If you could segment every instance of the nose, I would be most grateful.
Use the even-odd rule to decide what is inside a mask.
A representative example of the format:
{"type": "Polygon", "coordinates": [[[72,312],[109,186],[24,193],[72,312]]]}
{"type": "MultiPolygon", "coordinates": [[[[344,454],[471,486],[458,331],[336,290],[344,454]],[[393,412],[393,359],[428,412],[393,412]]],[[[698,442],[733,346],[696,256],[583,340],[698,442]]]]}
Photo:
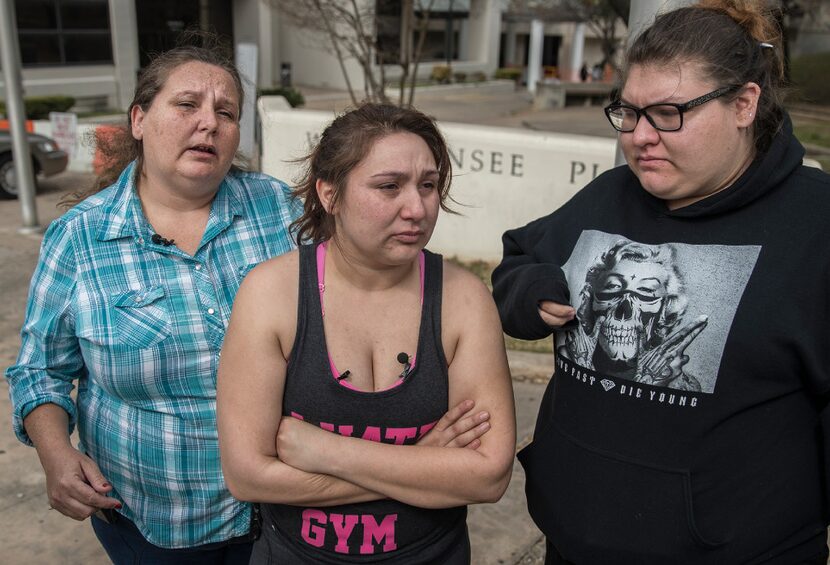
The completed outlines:
{"type": "Polygon", "coordinates": [[[198,113],[199,127],[200,131],[207,131],[212,132],[216,130],[218,126],[218,121],[215,113],[213,107],[207,104],[203,104],[200,108],[198,113]]]}
{"type": "Polygon", "coordinates": [[[633,309],[631,300],[630,296],[626,293],[621,301],[614,310],[613,316],[615,320],[622,321],[627,320],[631,318],[633,313],[633,309]]]}
{"type": "Polygon", "coordinates": [[[638,146],[642,146],[650,144],[656,144],[659,140],[659,133],[650,122],[645,115],[641,115],[634,129],[631,133],[634,144],[638,146]]]}
{"type": "Polygon", "coordinates": [[[413,185],[408,185],[401,195],[402,199],[401,217],[408,220],[419,221],[423,219],[426,213],[426,208],[423,201],[423,197],[417,186],[413,185]]]}

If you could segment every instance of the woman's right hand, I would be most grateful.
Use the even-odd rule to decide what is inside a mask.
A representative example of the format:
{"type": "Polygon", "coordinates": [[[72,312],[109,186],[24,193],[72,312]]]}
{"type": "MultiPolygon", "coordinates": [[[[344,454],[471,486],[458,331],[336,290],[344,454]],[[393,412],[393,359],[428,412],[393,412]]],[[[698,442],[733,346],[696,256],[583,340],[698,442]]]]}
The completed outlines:
{"type": "Polygon", "coordinates": [[[539,302],[538,311],[540,316],[545,323],[554,328],[559,328],[574,319],[575,315],[575,309],[569,305],[565,305],[546,300],[539,302]]]}
{"type": "Polygon", "coordinates": [[[48,498],[50,507],[73,519],[81,521],[87,518],[100,509],[120,509],[122,505],[117,499],[106,496],[112,489],[95,462],[91,458],[70,446],[56,452],[48,453],[39,453],[46,476],[48,498]]]}
{"type": "Polygon", "coordinates": [[[464,400],[447,412],[426,435],[419,439],[416,445],[438,447],[458,447],[476,449],[481,445],[480,437],[490,430],[489,413],[484,411],[469,415],[475,405],[474,400],[464,400]]]}

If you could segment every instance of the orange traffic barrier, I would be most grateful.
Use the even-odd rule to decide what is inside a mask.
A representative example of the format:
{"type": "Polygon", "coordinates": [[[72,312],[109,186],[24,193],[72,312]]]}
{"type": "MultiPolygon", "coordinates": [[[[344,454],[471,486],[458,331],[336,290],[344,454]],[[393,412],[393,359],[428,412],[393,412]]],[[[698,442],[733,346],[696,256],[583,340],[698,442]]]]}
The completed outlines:
{"type": "MultiPolygon", "coordinates": [[[[32,120],[25,120],[25,129],[27,132],[34,133],[34,125],[32,120]]],[[[9,130],[10,128],[9,121],[6,119],[2,119],[0,122],[0,130],[9,130]]]]}

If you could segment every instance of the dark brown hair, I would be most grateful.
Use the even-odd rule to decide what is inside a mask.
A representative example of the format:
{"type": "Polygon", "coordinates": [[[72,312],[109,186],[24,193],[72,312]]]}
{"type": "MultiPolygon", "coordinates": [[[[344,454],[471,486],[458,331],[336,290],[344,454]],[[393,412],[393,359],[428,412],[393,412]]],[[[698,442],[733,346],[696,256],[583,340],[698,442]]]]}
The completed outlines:
{"type": "Polygon", "coordinates": [[[653,25],[636,38],[628,52],[622,78],[623,85],[632,66],[639,65],[697,63],[701,65],[705,76],[720,86],[743,85],[753,81],[762,88],[752,129],[757,152],[765,152],[784,121],[783,99],[784,95],[784,79],[780,29],[768,4],[762,0],[703,0],[693,6],[680,8],[658,16],[653,25]]]}
{"type": "Polygon", "coordinates": [[[386,104],[366,103],[337,117],[325,130],[311,153],[301,160],[305,163],[302,177],[295,189],[294,195],[303,201],[303,214],[291,225],[296,231],[297,241],[321,241],[331,238],[335,231],[334,219],[325,209],[317,193],[316,186],[319,179],[334,186],[332,206],[338,201],[346,186],[349,174],[369,153],[374,142],[390,134],[401,132],[412,133],[422,138],[429,148],[435,160],[439,176],[437,185],[442,210],[453,213],[447,204],[451,180],[451,164],[447,145],[433,119],[416,110],[386,104]]]}
{"type": "Polygon", "coordinates": [[[143,142],[134,138],[131,132],[131,112],[136,106],[145,111],[149,109],[159,92],[163,89],[170,74],[182,65],[193,62],[200,62],[215,66],[227,72],[233,80],[238,95],[239,113],[237,120],[241,118],[244,95],[242,79],[228,51],[216,40],[214,45],[210,43],[206,46],[183,45],[169,50],[155,57],[139,74],[133,99],[126,113],[127,120],[125,125],[107,128],[96,129],[94,136],[94,145],[98,153],[101,169],[91,187],[66,196],[61,200],[60,205],[68,207],[114,183],[124,169],[131,161],[136,160],[136,174],[140,174],[143,168],[143,142]]]}

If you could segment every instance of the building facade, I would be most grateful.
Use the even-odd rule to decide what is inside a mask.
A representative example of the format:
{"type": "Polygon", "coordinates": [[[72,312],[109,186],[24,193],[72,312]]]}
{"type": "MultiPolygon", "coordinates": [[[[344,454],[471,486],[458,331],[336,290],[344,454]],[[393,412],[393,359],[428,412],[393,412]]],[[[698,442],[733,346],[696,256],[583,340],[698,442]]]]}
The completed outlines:
{"type": "MultiPolygon", "coordinates": [[[[335,89],[346,88],[346,78],[324,35],[310,33],[282,15],[265,0],[23,0],[15,0],[25,96],[61,94],[76,97],[78,109],[125,109],[130,103],[139,69],[153,54],[174,46],[180,34],[189,29],[210,29],[235,45],[246,44],[257,46],[257,84],[261,89],[280,85],[289,68],[292,84],[335,89]]],[[[435,65],[450,64],[455,73],[482,73],[489,78],[498,67],[527,67],[532,52],[548,75],[565,80],[578,80],[583,63],[589,70],[604,59],[599,38],[592,31],[591,26],[563,17],[534,22],[533,15],[508,10],[509,0],[433,0],[419,75],[428,77],[435,65]]],[[[401,45],[401,0],[358,0],[358,4],[376,19],[368,24],[378,35],[378,43],[388,54],[384,61],[393,60],[401,45]]],[[[363,85],[363,71],[355,60],[345,60],[344,71],[353,85],[363,85]]],[[[811,52],[825,35],[813,33],[816,22],[804,18],[811,31],[802,35],[811,52]]],[[[384,66],[386,79],[392,82],[401,75],[397,63],[384,66]]],[[[625,38],[625,27],[620,22],[618,37],[625,38]]]]}

